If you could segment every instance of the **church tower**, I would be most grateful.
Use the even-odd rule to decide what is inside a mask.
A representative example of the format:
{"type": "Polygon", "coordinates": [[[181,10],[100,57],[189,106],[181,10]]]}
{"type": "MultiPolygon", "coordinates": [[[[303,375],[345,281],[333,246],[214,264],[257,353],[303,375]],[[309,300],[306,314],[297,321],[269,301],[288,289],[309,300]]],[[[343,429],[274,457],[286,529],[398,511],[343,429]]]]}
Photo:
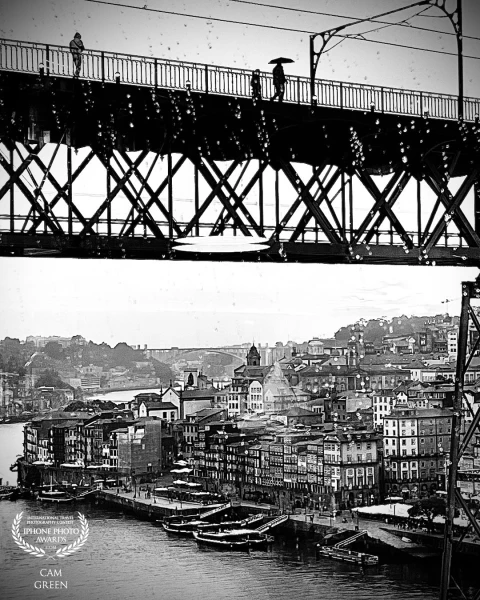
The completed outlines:
{"type": "Polygon", "coordinates": [[[260,366],[260,354],[254,344],[253,344],[250,349],[247,355],[247,366],[260,366]]]}

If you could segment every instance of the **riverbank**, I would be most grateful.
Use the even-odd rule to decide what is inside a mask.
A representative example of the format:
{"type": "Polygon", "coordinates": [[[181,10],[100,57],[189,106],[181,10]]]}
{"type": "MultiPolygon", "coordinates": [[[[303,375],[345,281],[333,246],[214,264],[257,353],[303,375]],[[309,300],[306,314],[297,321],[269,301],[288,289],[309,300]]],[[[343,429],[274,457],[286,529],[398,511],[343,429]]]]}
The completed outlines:
{"type": "MultiPolygon", "coordinates": [[[[356,543],[356,547],[364,551],[381,556],[383,559],[397,561],[410,561],[422,559],[439,559],[443,549],[443,537],[438,534],[429,534],[421,532],[406,532],[393,525],[361,518],[349,518],[344,524],[322,514],[290,514],[288,519],[276,529],[281,535],[290,538],[306,538],[315,543],[323,542],[327,536],[332,536],[339,541],[360,530],[366,531],[367,535],[356,543]]],[[[165,498],[149,496],[142,491],[136,493],[112,490],[98,490],[95,494],[97,504],[129,512],[142,520],[161,520],[165,517],[178,514],[191,515],[220,506],[219,504],[206,506],[200,503],[172,501],[165,498]]],[[[263,514],[267,523],[268,518],[277,515],[279,510],[269,505],[258,504],[242,501],[235,501],[228,512],[229,518],[243,517],[249,514],[263,514]]],[[[480,544],[467,540],[458,544],[456,553],[465,557],[480,557],[480,544]]]]}
{"type": "Polygon", "coordinates": [[[160,390],[162,384],[157,384],[153,386],[149,386],[145,387],[144,385],[123,387],[119,387],[99,388],[90,392],[84,392],[82,397],[86,398],[91,399],[97,396],[102,396],[110,394],[108,393],[126,392],[135,391],[141,393],[144,391],[147,392],[153,390],[160,390]]]}

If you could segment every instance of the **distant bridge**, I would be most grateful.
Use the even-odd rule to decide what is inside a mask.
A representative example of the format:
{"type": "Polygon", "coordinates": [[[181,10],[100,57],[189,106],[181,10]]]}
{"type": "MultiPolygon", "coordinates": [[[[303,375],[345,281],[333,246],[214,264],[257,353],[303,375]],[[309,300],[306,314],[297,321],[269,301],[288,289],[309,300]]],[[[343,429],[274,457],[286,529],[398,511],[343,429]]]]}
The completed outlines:
{"type": "Polygon", "coordinates": [[[232,346],[226,346],[222,347],[179,348],[175,347],[167,349],[146,349],[144,352],[148,358],[154,358],[162,362],[175,362],[190,352],[207,352],[225,354],[245,361],[249,348],[245,348],[232,346]]]}

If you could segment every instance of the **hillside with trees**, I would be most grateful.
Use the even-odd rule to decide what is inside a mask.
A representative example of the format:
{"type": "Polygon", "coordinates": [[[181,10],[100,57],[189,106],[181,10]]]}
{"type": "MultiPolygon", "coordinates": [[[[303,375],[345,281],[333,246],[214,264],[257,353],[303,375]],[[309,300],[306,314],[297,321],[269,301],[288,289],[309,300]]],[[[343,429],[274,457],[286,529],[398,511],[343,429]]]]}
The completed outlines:
{"type": "MultiPolygon", "coordinates": [[[[397,336],[409,335],[424,329],[426,322],[430,321],[435,317],[429,316],[410,316],[402,315],[391,319],[381,318],[362,321],[364,336],[365,341],[377,343],[381,343],[384,336],[389,335],[399,335],[397,336]]],[[[352,336],[351,329],[355,324],[350,324],[339,329],[335,334],[335,339],[339,341],[347,341],[352,336]]],[[[452,317],[452,324],[458,322],[458,317],[452,317]]]]}

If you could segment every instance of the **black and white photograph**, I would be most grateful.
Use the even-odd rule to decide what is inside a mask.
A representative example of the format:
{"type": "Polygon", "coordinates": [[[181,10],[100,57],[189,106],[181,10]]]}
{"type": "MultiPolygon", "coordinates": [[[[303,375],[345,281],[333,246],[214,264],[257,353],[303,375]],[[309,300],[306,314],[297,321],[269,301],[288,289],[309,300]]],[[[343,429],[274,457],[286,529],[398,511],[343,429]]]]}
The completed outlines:
{"type": "Polygon", "coordinates": [[[290,600],[298,596],[308,600],[480,600],[480,35],[480,1],[471,0],[0,0],[0,593],[3,600],[290,600]]]}

